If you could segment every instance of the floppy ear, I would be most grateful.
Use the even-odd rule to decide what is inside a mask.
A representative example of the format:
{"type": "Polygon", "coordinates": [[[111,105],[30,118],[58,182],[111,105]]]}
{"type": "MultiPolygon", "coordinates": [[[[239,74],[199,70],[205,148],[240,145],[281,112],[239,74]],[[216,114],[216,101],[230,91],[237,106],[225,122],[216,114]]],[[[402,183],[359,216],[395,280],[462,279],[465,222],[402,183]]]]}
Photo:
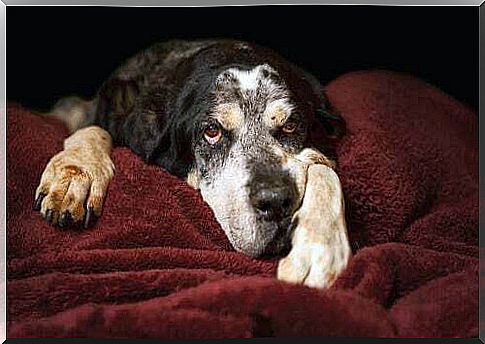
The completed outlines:
{"type": "MultiPolygon", "coordinates": [[[[346,132],[346,127],[344,119],[336,112],[333,111],[327,101],[321,101],[319,107],[315,110],[312,118],[310,119],[308,136],[309,144],[317,149],[330,159],[336,161],[336,145],[346,132]]],[[[325,97],[323,92],[320,97],[325,97]]]]}
{"type": "Polygon", "coordinates": [[[97,102],[96,113],[93,124],[99,125],[109,131],[115,144],[125,144],[124,139],[124,126],[132,111],[137,98],[139,94],[139,90],[138,86],[134,80],[127,80],[111,77],[102,85],[97,94],[97,102]]]}
{"type": "Polygon", "coordinates": [[[161,88],[155,87],[141,93],[135,80],[123,80],[116,78],[112,78],[103,85],[98,94],[97,123],[108,129],[116,144],[127,146],[146,162],[159,164],[170,173],[183,177],[187,174],[193,160],[191,153],[191,132],[185,128],[188,124],[173,116],[173,111],[168,111],[164,105],[169,92],[161,88]]]}
{"type": "Polygon", "coordinates": [[[135,103],[135,101],[139,93],[139,89],[137,83],[133,80],[125,80],[117,78],[109,78],[102,86],[99,90],[97,96],[98,103],[97,106],[97,119],[106,122],[107,125],[115,122],[115,120],[130,113],[135,103]]]}
{"type": "Polygon", "coordinates": [[[344,135],[346,131],[346,127],[344,119],[335,111],[333,110],[329,101],[325,93],[325,89],[317,78],[305,70],[296,66],[292,66],[300,73],[302,81],[306,84],[304,88],[312,94],[305,92],[304,97],[310,97],[309,104],[308,104],[312,110],[314,115],[310,120],[309,126],[310,130],[310,139],[312,143],[317,145],[334,143],[344,135]]]}
{"type": "Polygon", "coordinates": [[[140,99],[140,92],[137,83],[133,80],[129,79],[127,80],[114,77],[107,80],[103,85],[98,93],[97,121],[104,127],[108,129],[117,144],[129,146],[132,150],[146,161],[150,161],[154,152],[159,145],[162,137],[158,123],[158,119],[159,115],[150,109],[150,104],[140,99]]]}
{"type": "Polygon", "coordinates": [[[161,116],[147,109],[143,109],[138,107],[128,115],[123,125],[123,143],[129,147],[146,162],[150,162],[153,161],[155,154],[161,145],[165,136],[159,125],[160,119],[161,116]]]}
{"type": "Polygon", "coordinates": [[[315,114],[316,118],[322,125],[326,136],[328,140],[334,141],[339,139],[345,135],[346,131],[346,124],[344,120],[335,110],[332,109],[324,92],[321,96],[322,97],[321,106],[317,109],[315,114]]]}
{"type": "Polygon", "coordinates": [[[336,145],[346,132],[346,126],[345,121],[332,107],[325,93],[324,87],[320,83],[314,76],[304,71],[305,78],[311,89],[311,96],[310,107],[313,112],[309,121],[309,131],[308,136],[309,144],[316,148],[328,158],[332,160],[336,160],[336,145]]]}
{"type": "Polygon", "coordinates": [[[183,178],[187,176],[193,162],[192,145],[192,122],[180,115],[177,109],[170,111],[164,106],[166,94],[163,90],[154,90],[140,96],[135,105],[132,112],[128,116],[123,127],[124,142],[136,153],[149,163],[154,163],[164,168],[170,173],[183,178]]]}

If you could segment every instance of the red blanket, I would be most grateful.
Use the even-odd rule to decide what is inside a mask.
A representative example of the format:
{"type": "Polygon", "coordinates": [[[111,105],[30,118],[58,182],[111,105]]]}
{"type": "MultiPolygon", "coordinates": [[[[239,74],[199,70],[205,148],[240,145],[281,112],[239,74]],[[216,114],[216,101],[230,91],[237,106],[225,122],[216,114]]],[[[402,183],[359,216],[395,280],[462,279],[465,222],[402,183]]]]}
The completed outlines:
{"type": "Polygon", "coordinates": [[[346,197],[349,231],[355,253],[348,268],[330,290],[325,291],[279,282],[274,278],[276,261],[251,259],[233,250],[210,210],[196,191],[159,167],[148,166],[126,148],[116,148],[112,157],[118,171],[109,189],[102,217],[91,230],[60,230],[50,226],[31,210],[34,192],[44,167],[50,158],[60,150],[67,133],[61,124],[15,105],[8,106],[7,234],[8,260],[7,264],[8,337],[56,337],[205,338],[283,336],[363,336],[478,337],[478,120],[473,111],[430,85],[411,77],[387,72],[359,72],[345,75],[330,83],[327,88],[331,103],[347,120],[348,134],[338,148],[339,173],[346,197]]]}

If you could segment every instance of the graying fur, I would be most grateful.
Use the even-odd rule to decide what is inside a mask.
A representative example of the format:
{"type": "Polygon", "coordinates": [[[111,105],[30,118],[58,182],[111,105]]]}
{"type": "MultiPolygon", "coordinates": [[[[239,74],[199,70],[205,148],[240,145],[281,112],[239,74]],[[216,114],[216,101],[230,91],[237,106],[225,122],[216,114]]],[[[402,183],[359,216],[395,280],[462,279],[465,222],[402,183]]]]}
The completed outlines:
{"type": "MultiPolygon", "coordinates": [[[[295,147],[283,147],[272,135],[265,117],[271,115],[264,112],[275,102],[285,106],[289,117],[294,107],[291,103],[289,94],[284,84],[278,84],[262,74],[263,69],[275,74],[271,67],[264,65],[247,72],[231,69],[222,73],[218,79],[219,84],[218,105],[234,103],[238,105],[239,111],[243,114],[244,120],[241,126],[232,130],[233,142],[228,153],[224,158],[212,156],[212,168],[205,177],[200,178],[198,186],[204,199],[212,208],[218,221],[235,249],[252,256],[260,256],[271,242],[279,238],[277,245],[284,246],[289,240],[291,229],[291,216],[280,223],[269,222],[259,219],[250,200],[251,187],[255,187],[253,177],[254,169],[261,168],[269,169],[268,178],[275,177],[275,173],[287,174],[296,188],[293,211],[297,208],[304,193],[305,177],[305,165],[294,163],[290,156],[295,147]],[[253,80],[244,80],[245,84],[242,88],[240,80],[245,73],[253,80]]],[[[196,154],[196,165],[207,163],[196,154]]]]}

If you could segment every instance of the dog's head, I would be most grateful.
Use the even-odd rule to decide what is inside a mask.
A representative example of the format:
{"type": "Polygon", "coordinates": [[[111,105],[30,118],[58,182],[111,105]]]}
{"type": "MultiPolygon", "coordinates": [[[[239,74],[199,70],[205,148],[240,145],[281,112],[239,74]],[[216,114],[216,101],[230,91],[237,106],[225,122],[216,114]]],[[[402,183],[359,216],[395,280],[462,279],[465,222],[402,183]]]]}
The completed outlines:
{"type": "Polygon", "coordinates": [[[305,189],[306,165],[298,159],[298,154],[306,147],[315,146],[330,158],[324,148],[329,147],[327,139],[336,134],[342,123],[339,118],[327,112],[322,88],[312,77],[267,51],[257,51],[246,45],[238,45],[237,49],[219,50],[216,64],[210,65],[214,61],[210,51],[180,71],[179,75],[186,73],[185,84],[179,100],[181,116],[178,121],[173,121],[171,139],[176,145],[177,156],[186,172],[189,183],[199,189],[204,199],[210,206],[234,248],[251,256],[278,253],[288,247],[293,215],[300,205],[305,189]],[[319,139],[322,145],[315,145],[313,134],[316,130],[327,134],[319,139]],[[190,152],[182,145],[190,143],[190,152]]]}
{"type": "Polygon", "coordinates": [[[309,120],[306,109],[301,109],[302,103],[298,101],[278,72],[267,63],[248,69],[234,67],[224,70],[217,76],[212,93],[212,106],[200,122],[198,131],[193,142],[195,162],[189,181],[199,188],[203,197],[213,210],[218,220],[232,244],[236,249],[252,256],[277,253],[287,247],[291,230],[292,215],[299,206],[304,193],[306,170],[305,165],[294,158],[308,143],[309,120]]]}

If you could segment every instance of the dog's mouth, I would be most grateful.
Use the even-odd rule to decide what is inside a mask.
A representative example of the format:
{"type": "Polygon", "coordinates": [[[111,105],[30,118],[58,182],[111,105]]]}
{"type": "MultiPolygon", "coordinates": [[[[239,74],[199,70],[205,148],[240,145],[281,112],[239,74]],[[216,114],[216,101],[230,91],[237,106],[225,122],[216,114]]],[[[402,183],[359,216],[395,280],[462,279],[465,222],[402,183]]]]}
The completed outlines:
{"type": "Polygon", "coordinates": [[[293,231],[295,227],[295,223],[292,222],[292,216],[288,216],[281,221],[278,225],[278,230],[272,241],[269,242],[265,250],[262,255],[263,258],[286,256],[289,252],[291,248],[291,239],[293,231]]]}
{"type": "Polygon", "coordinates": [[[259,230],[257,234],[260,237],[255,241],[266,243],[261,247],[260,247],[257,254],[253,254],[254,257],[264,259],[270,259],[288,255],[291,248],[291,234],[294,227],[291,216],[288,216],[276,222],[272,221],[259,221],[259,230]]]}
{"type": "Polygon", "coordinates": [[[263,252],[258,258],[260,258],[266,260],[278,259],[279,258],[284,257],[288,255],[291,249],[291,242],[289,239],[285,240],[278,241],[272,242],[268,244],[263,252]]]}

